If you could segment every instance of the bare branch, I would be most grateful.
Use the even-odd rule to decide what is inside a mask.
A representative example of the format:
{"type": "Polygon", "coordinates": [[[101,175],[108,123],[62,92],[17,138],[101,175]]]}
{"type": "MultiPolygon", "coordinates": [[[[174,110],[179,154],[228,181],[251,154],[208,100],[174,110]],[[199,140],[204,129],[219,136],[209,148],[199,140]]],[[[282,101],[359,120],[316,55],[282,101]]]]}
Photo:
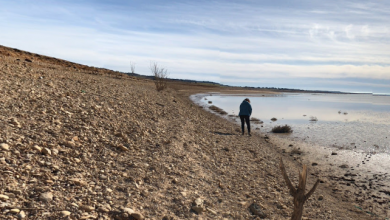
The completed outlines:
{"type": "Polygon", "coordinates": [[[280,168],[282,172],[284,179],[290,191],[290,194],[293,196],[297,195],[296,194],[296,190],[293,186],[287,174],[283,163],[282,158],[280,158],[280,168]]]}
{"type": "Polygon", "coordinates": [[[303,168],[302,174],[301,172],[299,176],[299,181],[298,190],[305,192],[306,183],[307,177],[307,167],[304,163],[303,168]]]}
{"type": "Polygon", "coordinates": [[[130,63],[130,67],[132,75],[133,74],[135,73],[135,63],[131,62],[130,63]]]}
{"type": "Polygon", "coordinates": [[[150,64],[150,68],[152,73],[154,77],[154,81],[157,91],[159,91],[163,90],[167,88],[167,84],[168,74],[167,70],[164,68],[159,67],[157,63],[155,62],[150,64]]]}
{"type": "Polygon", "coordinates": [[[319,179],[318,179],[315,184],[312,188],[305,196],[305,200],[306,200],[313,194],[317,187],[320,181],[319,179]]]}

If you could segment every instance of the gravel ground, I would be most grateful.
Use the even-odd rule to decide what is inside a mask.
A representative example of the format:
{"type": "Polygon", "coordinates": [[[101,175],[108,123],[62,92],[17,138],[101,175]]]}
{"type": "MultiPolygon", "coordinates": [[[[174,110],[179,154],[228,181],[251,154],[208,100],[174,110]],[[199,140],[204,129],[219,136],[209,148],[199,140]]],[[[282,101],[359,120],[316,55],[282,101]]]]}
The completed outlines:
{"type": "MultiPolygon", "coordinates": [[[[262,134],[257,133],[252,136],[241,136],[238,126],[198,107],[187,98],[194,92],[217,89],[204,86],[191,86],[183,84],[170,84],[170,88],[161,92],[156,91],[153,82],[126,76],[107,70],[89,67],[1,47],[0,54],[0,166],[1,173],[0,204],[0,219],[261,219],[288,219],[292,212],[293,202],[279,170],[279,161],[282,156],[293,184],[297,183],[298,172],[303,165],[284,154],[262,134]]],[[[375,219],[354,207],[349,199],[336,194],[328,187],[331,182],[324,181],[305,205],[304,219],[375,219]]],[[[312,186],[320,174],[309,170],[308,187],[312,186]]]]}

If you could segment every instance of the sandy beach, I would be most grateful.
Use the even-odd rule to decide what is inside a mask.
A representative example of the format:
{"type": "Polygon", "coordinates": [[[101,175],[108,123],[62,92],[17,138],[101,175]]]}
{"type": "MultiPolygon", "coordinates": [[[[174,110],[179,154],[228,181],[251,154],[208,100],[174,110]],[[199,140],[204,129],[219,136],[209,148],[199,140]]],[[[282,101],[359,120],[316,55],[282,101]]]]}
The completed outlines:
{"type": "Polygon", "coordinates": [[[152,81],[124,75],[118,72],[75,64],[65,61],[1,47],[0,52],[0,166],[1,173],[0,219],[196,219],[289,219],[292,212],[293,202],[279,168],[279,162],[281,157],[294,186],[304,163],[308,165],[308,189],[320,178],[321,182],[317,189],[305,205],[303,219],[383,219],[388,216],[388,200],[379,198],[367,199],[373,195],[350,183],[351,176],[346,176],[342,173],[326,174],[327,167],[313,166],[307,157],[289,154],[289,144],[259,132],[250,136],[242,136],[238,125],[203,109],[190,100],[189,95],[208,92],[274,94],[275,92],[263,90],[252,91],[214,86],[183,83],[169,83],[167,91],[157,92],[152,81]],[[256,215],[250,209],[251,204],[256,204],[264,215],[256,215]],[[202,203],[197,211],[193,207],[198,201],[202,203]]]}

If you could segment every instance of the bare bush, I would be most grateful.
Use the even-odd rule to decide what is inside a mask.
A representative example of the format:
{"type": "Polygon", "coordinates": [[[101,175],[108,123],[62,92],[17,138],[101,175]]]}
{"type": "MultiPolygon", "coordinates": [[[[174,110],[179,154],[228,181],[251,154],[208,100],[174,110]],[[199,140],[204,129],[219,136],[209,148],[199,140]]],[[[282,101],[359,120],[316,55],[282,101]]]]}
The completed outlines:
{"type": "Polygon", "coordinates": [[[289,125],[285,125],[283,126],[274,126],[276,127],[272,128],[272,132],[275,133],[292,133],[293,131],[289,125]]]}
{"type": "Polygon", "coordinates": [[[313,122],[317,122],[318,121],[317,117],[311,116],[309,120],[309,121],[313,122]]]}
{"type": "Polygon", "coordinates": [[[152,73],[154,77],[154,81],[157,91],[161,91],[167,88],[167,84],[168,74],[167,69],[159,67],[158,63],[155,62],[150,64],[150,68],[152,73]]]}
{"type": "Polygon", "coordinates": [[[131,62],[130,63],[130,67],[132,75],[133,74],[135,73],[135,63],[131,62]]]}

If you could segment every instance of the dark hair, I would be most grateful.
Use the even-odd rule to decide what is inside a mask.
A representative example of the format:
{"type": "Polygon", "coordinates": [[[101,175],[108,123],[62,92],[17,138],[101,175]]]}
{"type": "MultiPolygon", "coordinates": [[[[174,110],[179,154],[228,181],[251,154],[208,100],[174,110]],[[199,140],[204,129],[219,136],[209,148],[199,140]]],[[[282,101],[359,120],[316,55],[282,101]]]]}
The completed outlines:
{"type": "Polygon", "coordinates": [[[244,101],[250,102],[249,98],[245,98],[247,99],[244,99],[244,101]]]}

